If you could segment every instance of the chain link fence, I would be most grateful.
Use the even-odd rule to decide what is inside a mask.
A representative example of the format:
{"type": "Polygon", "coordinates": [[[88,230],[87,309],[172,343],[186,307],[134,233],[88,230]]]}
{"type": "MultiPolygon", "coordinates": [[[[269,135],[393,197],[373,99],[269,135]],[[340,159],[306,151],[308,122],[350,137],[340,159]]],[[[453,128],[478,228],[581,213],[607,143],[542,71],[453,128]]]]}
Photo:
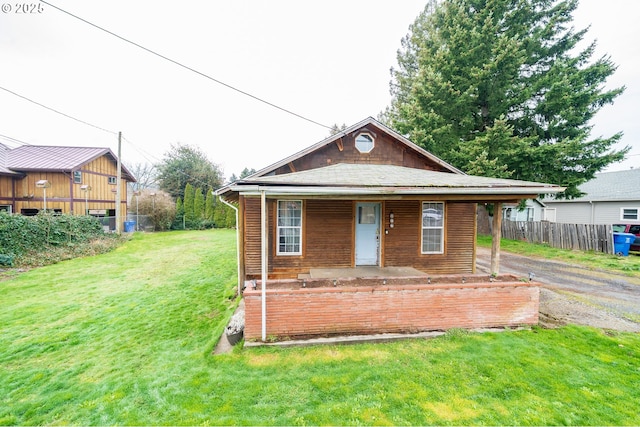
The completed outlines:
{"type": "MultiPolygon", "coordinates": [[[[127,214],[124,221],[124,226],[122,231],[126,232],[143,231],[150,232],[156,230],[150,216],[144,215],[127,214]]],[[[101,217],[95,217],[101,222],[104,232],[115,232],[116,228],[116,216],[103,216],[101,217]]]]}

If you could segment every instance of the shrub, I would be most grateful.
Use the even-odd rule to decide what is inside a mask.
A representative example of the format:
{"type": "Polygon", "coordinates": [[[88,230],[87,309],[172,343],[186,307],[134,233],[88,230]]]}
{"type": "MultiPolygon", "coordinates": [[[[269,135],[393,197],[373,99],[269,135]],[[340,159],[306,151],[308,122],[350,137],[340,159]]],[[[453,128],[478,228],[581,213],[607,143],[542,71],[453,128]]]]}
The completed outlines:
{"type": "Polygon", "coordinates": [[[0,266],[13,266],[14,256],[12,255],[0,254],[0,266]]]}
{"type": "Polygon", "coordinates": [[[70,258],[63,253],[73,253],[78,256],[77,251],[82,249],[87,244],[94,241],[104,239],[113,239],[113,237],[105,235],[99,219],[89,216],[58,215],[50,213],[41,213],[32,217],[28,217],[20,215],[10,215],[4,212],[0,212],[0,247],[3,251],[0,255],[0,264],[5,265],[22,264],[26,263],[40,265],[51,263],[59,259],[70,258]],[[45,261],[52,253],[56,254],[50,262],[45,261]]]}

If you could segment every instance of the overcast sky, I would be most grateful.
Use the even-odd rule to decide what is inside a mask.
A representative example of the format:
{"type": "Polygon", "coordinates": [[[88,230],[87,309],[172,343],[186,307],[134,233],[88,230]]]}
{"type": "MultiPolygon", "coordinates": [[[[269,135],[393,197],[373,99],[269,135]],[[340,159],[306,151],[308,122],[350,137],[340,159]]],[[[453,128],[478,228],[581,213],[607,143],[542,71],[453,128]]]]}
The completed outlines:
{"type": "MultiPolygon", "coordinates": [[[[315,2],[294,0],[192,1],[50,0],[53,5],[236,88],[329,127],[335,123],[351,125],[367,117],[374,117],[389,104],[389,69],[396,64],[396,52],[409,27],[426,4],[426,0],[326,0],[315,2]]],[[[17,10],[26,3],[0,2],[0,86],[30,99],[111,132],[123,131],[122,159],[128,163],[158,163],[173,142],[198,146],[212,161],[220,165],[227,177],[246,167],[260,169],[327,137],[328,129],[273,108],[126,43],[41,2],[41,13],[17,10]]],[[[608,87],[628,86],[613,106],[605,107],[594,120],[594,136],[608,136],[620,130],[625,134],[619,146],[633,146],[628,159],[607,169],[618,170],[640,166],[640,51],[639,0],[582,0],[574,19],[577,29],[591,25],[587,40],[598,39],[597,57],[608,53],[620,68],[609,81],[608,87]]],[[[117,136],[47,110],[0,89],[0,142],[12,148],[20,144],[3,136],[36,145],[105,146],[117,153],[117,136]]]]}

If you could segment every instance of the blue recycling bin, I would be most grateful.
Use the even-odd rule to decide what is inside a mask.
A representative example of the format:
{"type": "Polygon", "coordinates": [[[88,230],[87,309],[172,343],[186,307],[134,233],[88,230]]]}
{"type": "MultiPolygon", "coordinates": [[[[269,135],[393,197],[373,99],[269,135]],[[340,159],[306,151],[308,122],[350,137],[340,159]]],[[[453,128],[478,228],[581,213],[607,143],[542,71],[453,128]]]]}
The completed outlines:
{"type": "Polygon", "coordinates": [[[614,254],[621,256],[628,256],[631,244],[635,241],[635,234],[625,233],[613,233],[614,243],[614,254]]]}
{"type": "MultiPolygon", "coordinates": [[[[124,231],[127,232],[134,232],[135,230],[135,221],[125,221],[124,224],[124,231]]],[[[628,252],[628,247],[627,250],[628,252]]]]}

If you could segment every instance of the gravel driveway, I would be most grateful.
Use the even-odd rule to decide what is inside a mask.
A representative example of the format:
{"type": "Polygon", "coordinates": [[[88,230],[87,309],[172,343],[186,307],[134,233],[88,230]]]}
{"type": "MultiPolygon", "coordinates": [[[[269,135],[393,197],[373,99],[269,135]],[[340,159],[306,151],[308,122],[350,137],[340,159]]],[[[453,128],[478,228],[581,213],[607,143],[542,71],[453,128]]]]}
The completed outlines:
{"type": "MultiPolygon", "coordinates": [[[[540,323],[546,326],[561,325],[571,323],[621,331],[640,332],[640,324],[629,319],[640,319],[640,279],[619,274],[587,269],[583,267],[546,259],[532,258],[501,252],[500,273],[508,273],[523,277],[529,277],[530,272],[535,273],[534,280],[542,284],[540,299],[540,323]]],[[[477,271],[489,273],[490,259],[490,249],[478,247],[476,261],[477,271]]]]}

